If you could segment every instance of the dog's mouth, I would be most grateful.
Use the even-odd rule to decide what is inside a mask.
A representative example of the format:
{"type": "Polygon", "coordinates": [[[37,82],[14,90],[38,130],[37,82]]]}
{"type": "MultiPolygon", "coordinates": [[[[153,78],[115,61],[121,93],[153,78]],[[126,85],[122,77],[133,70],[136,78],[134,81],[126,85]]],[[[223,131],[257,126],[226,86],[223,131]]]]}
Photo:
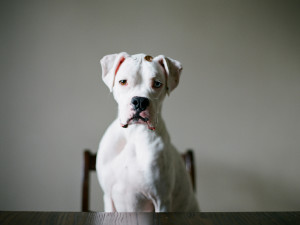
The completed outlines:
{"type": "Polygon", "coordinates": [[[134,115],[129,119],[128,119],[126,124],[122,124],[120,125],[124,128],[126,128],[131,124],[147,124],[148,128],[148,129],[153,130],[155,130],[155,126],[154,128],[150,123],[149,118],[140,116],[137,112],[135,115],[134,115]]]}
{"type": "Polygon", "coordinates": [[[135,114],[131,119],[130,118],[128,122],[131,121],[138,122],[139,120],[143,120],[141,121],[145,122],[149,121],[149,118],[145,118],[137,114],[135,114]]]}

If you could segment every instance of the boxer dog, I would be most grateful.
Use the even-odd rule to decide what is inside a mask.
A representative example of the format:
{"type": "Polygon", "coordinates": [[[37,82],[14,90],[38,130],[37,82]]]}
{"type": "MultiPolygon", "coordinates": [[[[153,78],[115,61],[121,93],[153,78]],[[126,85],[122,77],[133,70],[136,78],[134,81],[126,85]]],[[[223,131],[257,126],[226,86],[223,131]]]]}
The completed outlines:
{"type": "Polygon", "coordinates": [[[186,171],[184,163],[180,155],[172,144],[161,114],[162,103],[166,95],[177,87],[182,69],[180,62],[162,55],[155,57],[143,54],[130,55],[124,52],[105,56],[100,61],[102,68],[102,77],[104,82],[109,88],[118,104],[118,115],[116,120],[109,126],[101,140],[97,156],[96,166],[98,179],[104,193],[104,206],[106,212],[170,212],[199,211],[196,199],[194,195],[189,175],[186,171]]]}

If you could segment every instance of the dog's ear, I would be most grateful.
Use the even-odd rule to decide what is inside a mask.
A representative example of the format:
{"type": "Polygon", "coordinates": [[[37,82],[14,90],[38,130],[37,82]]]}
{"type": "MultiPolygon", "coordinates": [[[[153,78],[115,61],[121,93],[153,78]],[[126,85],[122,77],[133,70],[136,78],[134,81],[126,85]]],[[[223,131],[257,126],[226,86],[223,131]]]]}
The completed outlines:
{"type": "Polygon", "coordinates": [[[125,52],[122,52],[118,54],[113,54],[104,56],[100,61],[100,62],[102,69],[102,78],[105,84],[107,85],[111,92],[113,88],[115,80],[115,77],[121,65],[124,61],[127,56],[129,56],[129,54],[125,52]]]}
{"type": "Polygon", "coordinates": [[[164,71],[166,76],[166,80],[167,94],[168,94],[177,87],[179,82],[180,76],[182,70],[182,66],[180,62],[171,58],[167,57],[163,56],[165,55],[161,55],[154,58],[154,61],[157,61],[162,67],[164,71]]]}

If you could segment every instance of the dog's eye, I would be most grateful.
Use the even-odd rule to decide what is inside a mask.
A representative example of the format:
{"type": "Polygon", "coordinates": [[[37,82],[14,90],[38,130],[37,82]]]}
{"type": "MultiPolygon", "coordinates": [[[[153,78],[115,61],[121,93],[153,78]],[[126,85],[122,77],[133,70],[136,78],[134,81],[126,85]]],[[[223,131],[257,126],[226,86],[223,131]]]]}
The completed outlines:
{"type": "Polygon", "coordinates": [[[128,84],[127,81],[128,80],[121,80],[119,81],[120,85],[125,86],[128,84]]]}
{"type": "Polygon", "coordinates": [[[159,88],[163,85],[162,84],[160,81],[156,80],[153,82],[153,88],[159,88]]]}

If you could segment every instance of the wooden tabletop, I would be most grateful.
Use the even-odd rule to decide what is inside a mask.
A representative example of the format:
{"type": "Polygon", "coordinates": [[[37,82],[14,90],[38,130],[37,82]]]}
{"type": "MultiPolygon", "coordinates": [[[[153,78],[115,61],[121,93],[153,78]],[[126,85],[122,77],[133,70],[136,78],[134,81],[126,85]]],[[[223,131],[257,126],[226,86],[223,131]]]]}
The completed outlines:
{"type": "Polygon", "coordinates": [[[0,225],[27,225],[31,224],[38,225],[94,225],[119,225],[123,224],[128,225],[194,225],[218,225],[216,224],[225,225],[254,225],[258,224],[263,225],[275,225],[279,224],[290,225],[300,225],[300,212],[252,212],[230,213],[112,213],[90,212],[86,213],[82,212],[0,212],[0,225]]]}

